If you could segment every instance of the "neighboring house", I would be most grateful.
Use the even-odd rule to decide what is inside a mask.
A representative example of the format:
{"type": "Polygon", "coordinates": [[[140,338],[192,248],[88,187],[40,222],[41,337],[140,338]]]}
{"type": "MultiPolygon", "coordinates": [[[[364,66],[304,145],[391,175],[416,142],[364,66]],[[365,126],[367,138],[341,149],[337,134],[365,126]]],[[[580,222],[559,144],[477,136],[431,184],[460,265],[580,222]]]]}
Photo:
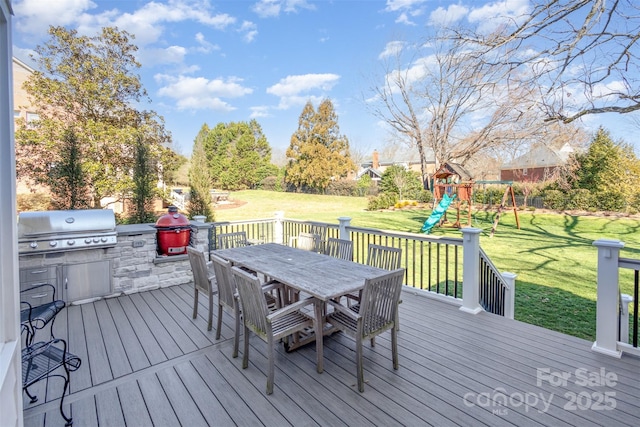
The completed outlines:
{"type": "Polygon", "coordinates": [[[25,119],[28,123],[39,118],[30,103],[27,93],[23,88],[24,83],[35,70],[13,56],[12,60],[13,80],[13,94],[14,108],[13,112],[14,120],[21,119],[19,118],[25,119]]]}
{"type": "MultiPolygon", "coordinates": [[[[394,165],[402,165],[408,170],[416,171],[420,175],[422,175],[420,160],[380,160],[378,151],[374,150],[372,154],[372,160],[362,163],[358,172],[356,175],[355,179],[358,179],[364,175],[369,175],[375,182],[380,181],[382,175],[387,168],[394,165]]],[[[435,170],[435,161],[431,160],[428,165],[428,174],[432,174],[435,170]]]]}
{"type": "Polygon", "coordinates": [[[533,148],[527,153],[502,166],[500,172],[500,179],[506,181],[519,181],[538,182],[547,180],[555,176],[560,168],[565,165],[574,150],[567,142],[559,149],[554,149],[548,146],[540,145],[533,148]]]}

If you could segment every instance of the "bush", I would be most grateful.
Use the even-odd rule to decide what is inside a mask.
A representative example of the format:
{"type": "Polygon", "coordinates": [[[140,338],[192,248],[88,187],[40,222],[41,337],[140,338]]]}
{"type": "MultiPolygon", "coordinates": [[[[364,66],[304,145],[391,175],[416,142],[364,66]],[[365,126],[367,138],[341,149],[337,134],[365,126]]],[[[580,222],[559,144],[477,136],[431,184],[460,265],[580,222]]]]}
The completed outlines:
{"type": "Polygon", "coordinates": [[[567,203],[567,198],[564,192],[557,190],[547,190],[544,194],[544,206],[549,209],[558,210],[564,210],[567,203]]]}
{"type": "Polygon", "coordinates": [[[367,210],[372,211],[374,210],[385,209],[395,205],[398,201],[398,197],[396,194],[384,193],[374,197],[369,197],[368,201],[367,210]]]}
{"type": "Polygon", "coordinates": [[[415,199],[419,202],[424,203],[429,203],[433,201],[433,194],[431,191],[427,190],[422,190],[416,195],[415,199]]]}
{"type": "Polygon", "coordinates": [[[594,195],[588,190],[584,189],[575,189],[569,191],[568,196],[568,200],[566,204],[566,209],[572,209],[587,210],[592,207],[595,207],[596,203],[596,199],[594,195]]]}
{"type": "Polygon", "coordinates": [[[261,189],[271,191],[283,191],[284,184],[281,178],[276,176],[267,176],[260,182],[259,187],[261,189]]]}
{"type": "Polygon", "coordinates": [[[345,196],[358,196],[358,182],[351,179],[347,179],[343,178],[330,182],[325,193],[330,195],[345,196]]]}

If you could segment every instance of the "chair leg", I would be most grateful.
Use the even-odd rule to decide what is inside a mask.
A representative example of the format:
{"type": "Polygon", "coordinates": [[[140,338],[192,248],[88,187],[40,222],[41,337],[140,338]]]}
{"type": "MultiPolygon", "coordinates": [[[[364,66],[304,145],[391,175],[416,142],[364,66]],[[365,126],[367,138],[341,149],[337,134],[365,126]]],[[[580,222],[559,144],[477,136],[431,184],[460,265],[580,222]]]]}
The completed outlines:
{"type": "Polygon", "coordinates": [[[234,311],[235,317],[235,324],[234,345],[232,357],[237,359],[238,354],[239,344],[240,324],[240,314],[239,307],[236,306],[234,311]]]}
{"type": "Polygon", "coordinates": [[[245,369],[248,367],[249,355],[249,330],[245,325],[244,332],[244,350],[242,368],[245,369]]]}
{"type": "Polygon", "coordinates": [[[216,329],[216,334],[215,339],[218,340],[220,339],[222,322],[223,312],[223,308],[222,304],[218,303],[218,315],[216,329]]]}
{"type": "Polygon", "coordinates": [[[273,337],[269,335],[268,344],[267,342],[268,348],[268,366],[267,385],[266,394],[269,395],[273,393],[274,373],[274,346],[273,337]]]}
{"type": "Polygon", "coordinates": [[[197,315],[198,303],[198,292],[197,287],[196,289],[194,285],[194,302],[193,315],[193,319],[196,319],[197,315]]]}
{"type": "Polygon", "coordinates": [[[210,294],[209,297],[209,301],[208,320],[208,324],[207,329],[209,332],[212,328],[212,324],[213,318],[212,320],[213,310],[213,295],[210,294]]]}
{"type": "Polygon", "coordinates": [[[399,367],[398,357],[397,340],[397,331],[394,327],[391,330],[391,337],[392,353],[393,367],[396,371],[399,367]]]}
{"type": "Polygon", "coordinates": [[[357,378],[358,388],[359,392],[364,392],[364,381],[363,358],[363,353],[362,338],[358,337],[356,341],[356,356],[357,374],[357,378]]]}

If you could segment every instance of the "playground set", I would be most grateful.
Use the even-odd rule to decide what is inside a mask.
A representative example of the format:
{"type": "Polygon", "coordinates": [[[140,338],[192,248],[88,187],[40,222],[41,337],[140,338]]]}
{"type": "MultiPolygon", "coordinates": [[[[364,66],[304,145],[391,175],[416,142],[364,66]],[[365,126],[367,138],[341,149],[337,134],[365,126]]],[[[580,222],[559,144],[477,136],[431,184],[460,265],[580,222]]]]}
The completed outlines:
{"type": "Polygon", "coordinates": [[[520,226],[512,181],[475,181],[469,172],[464,169],[461,165],[453,163],[443,163],[433,175],[433,181],[434,209],[423,225],[421,231],[427,234],[437,225],[442,226],[447,224],[453,228],[461,228],[461,210],[466,207],[467,215],[467,227],[472,225],[473,189],[475,184],[500,184],[507,185],[499,207],[492,227],[490,237],[494,235],[501,215],[505,208],[508,196],[510,195],[518,230],[520,226]],[[451,224],[447,219],[447,211],[452,205],[456,210],[456,220],[451,224]]]}

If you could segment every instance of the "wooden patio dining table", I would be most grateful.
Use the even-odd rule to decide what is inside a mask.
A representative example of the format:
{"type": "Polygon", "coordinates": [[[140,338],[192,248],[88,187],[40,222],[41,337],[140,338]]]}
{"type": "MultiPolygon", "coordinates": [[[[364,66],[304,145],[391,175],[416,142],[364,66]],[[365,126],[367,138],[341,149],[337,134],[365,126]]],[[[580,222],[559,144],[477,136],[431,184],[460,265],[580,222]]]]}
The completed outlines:
{"type": "MultiPolygon", "coordinates": [[[[326,301],[363,289],[366,278],[373,278],[389,272],[386,270],[332,257],[326,255],[273,243],[254,245],[214,251],[217,255],[239,266],[255,271],[279,282],[291,288],[316,298],[320,303],[315,305],[315,315],[317,319],[323,319],[326,301]]],[[[322,345],[317,346],[318,373],[322,373],[323,369],[322,345]]],[[[310,336],[294,345],[289,347],[289,351],[315,340],[315,336],[310,336]]],[[[332,329],[322,326],[324,334],[331,333],[332,329]]]]}

